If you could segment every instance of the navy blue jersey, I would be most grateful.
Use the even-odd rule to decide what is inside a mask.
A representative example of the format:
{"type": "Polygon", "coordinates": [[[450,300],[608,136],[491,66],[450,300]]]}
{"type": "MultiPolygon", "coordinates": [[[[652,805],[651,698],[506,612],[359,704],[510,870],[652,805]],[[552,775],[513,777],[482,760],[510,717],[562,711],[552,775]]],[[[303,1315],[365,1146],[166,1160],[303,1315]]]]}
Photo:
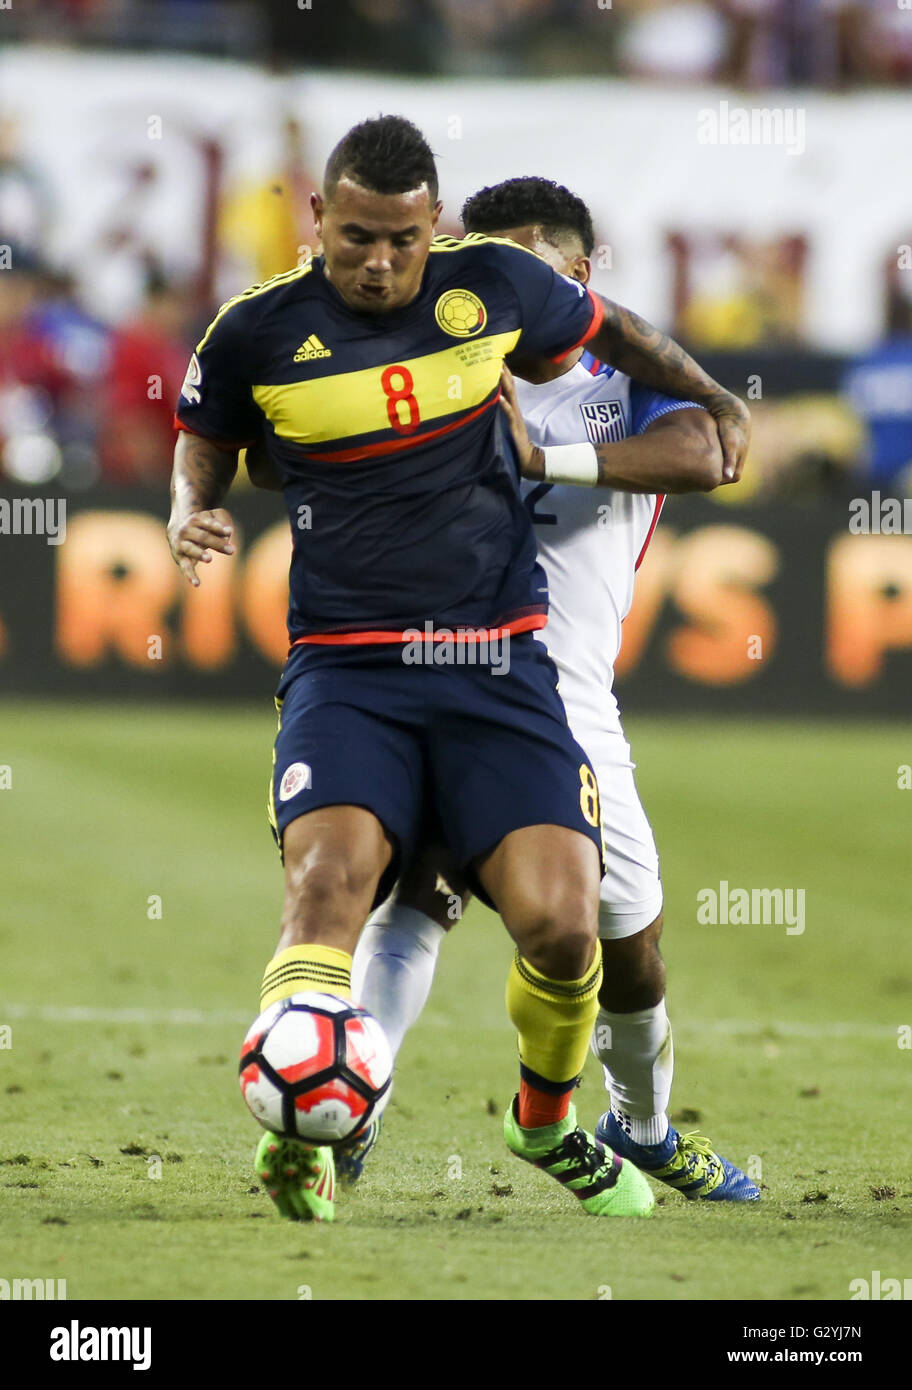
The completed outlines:
{"type": "Polygon", "coordinates": [[[519,495],[515,452],[498,402],[502,360],[515,349],[560,358],[598,331],[601,303],[582,286],[557,274],[534,254],[507,241],[472,234],[462,241],[442,236],[433,241],[419,293],[408,306],[380,315],[361,314],[349,308],[325,275],[322,257],[247,291],[222,307],[192,358],[178,408],[178,425],[231,447],[263,440],[280,473],[293,536],[289,620],[291,642],[400,642],[403,631],[431,627],[527,630],[545,625],[548,598],[529,517],[519,495]]]}

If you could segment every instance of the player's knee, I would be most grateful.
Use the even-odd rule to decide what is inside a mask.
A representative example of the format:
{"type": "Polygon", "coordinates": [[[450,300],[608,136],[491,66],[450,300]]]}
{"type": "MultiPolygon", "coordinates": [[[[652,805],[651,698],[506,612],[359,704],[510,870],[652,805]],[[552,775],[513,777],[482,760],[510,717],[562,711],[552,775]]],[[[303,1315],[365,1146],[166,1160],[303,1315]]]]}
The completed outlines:
{"type": "Polygon", "coordinates": [[[543,935],[537,938],[522,950],[522,954],[538,972],[550,979],[559,980],[580,980],[587,974],[594,960],[596,942],[592,938],[579,930],[563,934],[543,935]]]}
{"type": "Polygon", "coordinates": [[[552,979],[581,979],[591,966],[597,945],[597,917],[592,900],[571,889],[555,901],[530,903],[521,927],[513,932],[521,953],[536,970],[552,979]]]}
{"type": "Polygon", "coordinates": [[[380,869],[373,857],[362,853],[312,852],[290,863],[286,859],[286,896],[294,901],[328,909],[336,902],[366,897],[373,889],[379,877],[380,869]]]}

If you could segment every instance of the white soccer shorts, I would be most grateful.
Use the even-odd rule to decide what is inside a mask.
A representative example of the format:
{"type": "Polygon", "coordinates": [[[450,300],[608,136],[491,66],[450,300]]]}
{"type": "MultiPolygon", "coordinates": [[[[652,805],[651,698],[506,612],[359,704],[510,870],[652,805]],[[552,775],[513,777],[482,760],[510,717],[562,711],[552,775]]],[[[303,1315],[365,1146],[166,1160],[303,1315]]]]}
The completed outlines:
{"type": "Polygon", "coordinates": [[[619,939],[634,935],[654,921],[662,909],[663,897],[658,856],[652,830],[637,793],[629,745],[620,729],[580,727],[578,722],[571,726],[575,737],[587,753],[598,783],[606,870],[600,888],[599,935],[600,939],[619,939]]]}

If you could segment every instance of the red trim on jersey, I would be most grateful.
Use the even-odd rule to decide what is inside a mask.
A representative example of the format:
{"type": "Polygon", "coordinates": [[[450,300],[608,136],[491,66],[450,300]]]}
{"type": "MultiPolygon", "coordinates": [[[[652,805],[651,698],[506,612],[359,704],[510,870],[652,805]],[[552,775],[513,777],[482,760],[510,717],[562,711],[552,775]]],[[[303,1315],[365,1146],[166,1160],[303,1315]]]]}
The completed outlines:
{"type": "Polygon", "coordinates": [[[290,643],[292,647],[303,644],[337,645],[389,644],[411,640],[448,641],[468,641],[472,642],[496,640],[501,637],[543,628],[547,621],[547,614],[539,613],[516,619],[498,628],[471,629],[471,637],[457,629],[449,633],[423,632],[413,628],[404,631],[369,631],[353,633],[323,633],[301,636],[290,643]],[[413,632],[418,632],[417,638],[406,637],[413,632]]]}
{"type": "Polygon", "coordinates": [[[665,494],[657,494],[654,514],[648,532],[638,558],[635,564],[635,572],[639,568],[656,528],[664,504],[665,498],[665,494]]]}
{"type": "Polygon", "coordinates": [[[559,363],[564,360],[574,351],[590,340],[598,331],[601,326],[604,316],[604,307],[601,300],[586,286],[586,290],[593,308],[593,316],[585,333],[573,344],[558,355],[549,359],[555,363],[559,363]]]}
{"type": "Polygon", "coordinates": [[[461,418],[447,425],[420,435],[363,446],[358,449],[319,454],[308,451],[307,458],[319,461],[345,463],[358,461],[369,456],[375,456],[416,447],[453,431],[474,420],[498,402],[501,395],[500,387],[491,399],[461,418]]]}
{"type": "Polygon", "coordinates": [[[193,434],[198,437],[206,439],[217,447],[229,449],[239,449],[248,447],[257,442],[253,439],[242,441],[226,441],[210,436],[192,428],[181,421],[175,413],[173,422],[175,429],[193,434]]]}

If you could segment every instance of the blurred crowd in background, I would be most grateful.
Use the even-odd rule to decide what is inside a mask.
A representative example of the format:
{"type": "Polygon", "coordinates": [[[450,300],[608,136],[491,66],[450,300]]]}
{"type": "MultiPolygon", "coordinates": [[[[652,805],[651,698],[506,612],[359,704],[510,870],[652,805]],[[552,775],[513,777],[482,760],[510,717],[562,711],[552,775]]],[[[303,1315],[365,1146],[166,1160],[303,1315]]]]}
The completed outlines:
{"type": "MultiPolygon", "coordinates": [[[[853,83],[905,82],[912,73],[912,24],[893,0],[718,0],[713,3],[653,0],[415,0],[311,0],[311,7],[293,0],[154,0],[18,0],[3,16],[1,36],[118,48],[169,47],[297,65],[362,65],[404,73],[553,74],[599,70],[637,78],[719,78],[752,90],[783,82],[841,88],[853,83]]],[[[242,227],[244,241],[257,245],[256,279],[293,265],[315,171],[307,169],[301,130],[289,117],[286,165],[281,181],[291,199],[271,196],[219,207],[204,277],[182,280],[138,246],[133,248],[143,284],[131,312],[114,322],[94,307],[76,265],[61,265],[48,256],[46,235],[53,200],[41,174],[21,154],[15,119],[0,119],[0,283],[0,475],[25,483],[56,481],[73,490],[100,483],[161,486],[171,470],[174,407],[190,353],[217,306],[212,265],[242,227]]],[[[725,384],[749,397],[755,422],[751,466],[737,500],[851,495],[865,485],[902,495],[912,491],[912,266],[897,265],[896,245],[885,246],[877,270],[882,288],[882,334],[874,344],[860,345],[857,358],[820,353],[805,335],[801,308],[809,239],[803,235],[751,239],[724,234],[695,236],[667,227],[664,247],[674,303],[665,326],[690,347],[725,384]],[[760,399],[745,387],[757,373],[767,383],[760,399]]],[[[610,240],[610,228],[596,228],[597,240],[610,240]]],[[[143,166],[136,177],[155,177],[143,166]]]]}
{"type": "MultiPolygon", "coordinates": [[[[99,484],[162,486],[170,473],[174,438],[173,413],[191,351],[215,307],[201,302],[195,284],[170,280],[150,262],[141,309],[120,325],[103,322],[82,302],[77,281],[22,249],[14,248],[16,271],[0,272],[0,474],[34,486],[54,480],[71,490],[99,484]]],[[[863,485],[902,495],[912,491],[912,319],[907,321],[853,362],[767,346],[727,354],[691,338],[688,343],[713,373],[742,394],[755,373],[767,383],[763,399],[751,401],[754,429],[751,464],[737,501],[853,495],[863,485]]]]}
{"type": "MultiPolygon", "coordinates": [[[[10,262],[0,269],[0,474],[36,486],[53,479],[74,490],[100,483],[160,486],[169,475],[173,445],[173,412],[190,353],[216,308],[206,285],[170,276],[149,256],[144,263],[140,305],[120,323],[103,322],[80,285],[78,269],[53,266],[42,256],[40,179],[10,156],[0,161],[0,253],[10,262]]],[[[751,400],[755,434],[750,468],[737,500],[853,494],[863,484],[902,495],[912,491],[912,304],[908,298],[910,274],[884,272],[884,335],[854,360],[823,354],[802,342],[794,310],[801,258],[791,240],[746,246],[721,237],[709,248],[702,240],[670,235],[667,254],[680,273],[673,330],[725,384],[749,396],[745,382],[764,381],[763,399],[751,400]],[[720,291],[701,283],[700,268],[707,259],[715,266],[726,259],[735,265],[720,291]]],[[[276,266],[294,263],[276,247],[276,266]]]]}
{"type": "Polygon", "coordinates": [[[527,74],[608,73],[624,76],[726,81],[755,89],[793,83],[840,89],[857,84],[905,82],[912,73],[912,35],[898,0],[296,0],[45,0],[16,0],[2,24],[9,37],[127,48],[178,49],[271,62],[366,68],[412,74],[527,74]]]}
{"type": "Polygon", "coordinates": [[[204,328],[192,286],[166,280],[154,266],[149,267],[144,303],[136,315],[117,327],[99,320],[84,306],[72,276],[52,269],[27,252],[13,247],[15,270],[0,274],[0,474],[35,485],[57,479],[69,488],[84,488],[101,481],[116,484],[159,484],[169,475],[174,441],[173,414],[192,347],[204,328]]]}
{"type": "MultiPolygon", "coordinates": [[[[143,282],[134,309],[117,322],[103,320],[80,278],[79,267],[52,264],[44,250],[43,226],[48,195],[40,177],[0,138],[0,369],[0,475],[34,486],[51,481],[74,490],[98,484],[162,486],[170,473],[174,437],[173,412],[191,351],[217,307],[210,276],[176,279],[140,247],[131,248],[143,282]]],[[[800,310],[806,244],[802,238],[756,240],[668,233],[665,248],[675,285],[670,327],[722,382],[749,397],[755,426],[750,465],[738,493],[737,501],[853,495],[863,485],[902,495],[912,491],[912,271],[897,269],[895,248],[885,248],[883,267],[883,334],[855,358],[820,351],[802,337],[800,310]],[[763,391],[751,393],[750,383],[759,381],[763,391]]],[[[287,227],[287,199],[241,208],[245,235],[259,246],[259,280],[294,263],[294,228],[287,227]],[[271,212],[257,223],[257,205],[271,212]]],[[[239,214],[228,209],[219,222],[224,238],[239,214]]]]}

